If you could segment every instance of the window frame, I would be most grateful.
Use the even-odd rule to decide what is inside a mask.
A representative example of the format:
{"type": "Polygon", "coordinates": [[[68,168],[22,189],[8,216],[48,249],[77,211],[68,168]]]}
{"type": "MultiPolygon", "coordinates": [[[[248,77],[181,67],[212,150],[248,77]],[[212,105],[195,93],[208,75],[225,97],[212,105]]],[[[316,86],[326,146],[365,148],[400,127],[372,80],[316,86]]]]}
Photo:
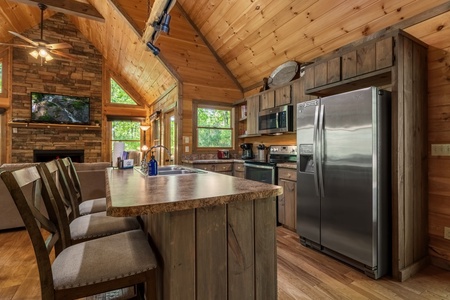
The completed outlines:
{"type": "Polygon", "coordinates": [[[192,149],[193,152],[209,152],[221,149],[231,150],[235,150],[235,132],[236,128],[235,123],[235,109],[233,104],[220,102],[200,100],[194,100],[192,108],[193,122],[193,128],[192,133],[193,135],[192,142],[193,140],[192,149]],[[230,110],[230,115],[231,143],[231,147],[198,147],[198,126],[197,122],[198,118],[198,108],[216,109],[225,110],[230,110]]]}
{"type": "Polygon", "coordinates": [[[138,142],[140,146],[139,145],[139,149],[124,149],[124,151],[141,151],[140,148],[142,147],[141,134],[139,127],[138,130],[139,136],[137,140],[132,139],[128,140],[129,139],[114,139],[112,129],[113,131],[113,123],[116,122],[129,122],[138,123],[140,127],[141,121],[137,120],[129,119],[130,120],[124,119],[120,119],[122,120],[113,120],[109,121],[111,122],[110,126],[111,136],[110,140],[111,150],[113,150],[113,146],[114,142],[138,142]]]}

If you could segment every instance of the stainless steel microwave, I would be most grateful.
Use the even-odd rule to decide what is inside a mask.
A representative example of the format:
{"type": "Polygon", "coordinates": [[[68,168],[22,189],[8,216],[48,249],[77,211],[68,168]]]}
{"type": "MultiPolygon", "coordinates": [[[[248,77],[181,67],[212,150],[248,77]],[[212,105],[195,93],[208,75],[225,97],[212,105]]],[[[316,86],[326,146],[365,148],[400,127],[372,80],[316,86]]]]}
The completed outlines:
{"type": "Polygon", "coordinates": [[[259,112],[258,117],[258,130],[260,134],[274,134],[288,132],[293,132],[293,124],[294,114],[293,105],[285,105],[263,110],[259,112]]]}

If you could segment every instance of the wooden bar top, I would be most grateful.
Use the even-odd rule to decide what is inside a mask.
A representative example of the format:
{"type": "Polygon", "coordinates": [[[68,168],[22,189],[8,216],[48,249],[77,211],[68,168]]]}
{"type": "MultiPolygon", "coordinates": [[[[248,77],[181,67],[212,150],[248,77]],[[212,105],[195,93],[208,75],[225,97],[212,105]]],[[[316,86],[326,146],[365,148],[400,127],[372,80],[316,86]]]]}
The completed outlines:
{"type": "Polygon", "coordinates": [[[164,176],[146,176],[133,169],[122,169],[106,168],[106,189],[107,215],[120,217],[125,216],[135,216],[154,213],[178,211],[203,207],[221,205],[241,201],[246,201],[278,196],[283,193],[282,187],[212,172],[164,176]]]}

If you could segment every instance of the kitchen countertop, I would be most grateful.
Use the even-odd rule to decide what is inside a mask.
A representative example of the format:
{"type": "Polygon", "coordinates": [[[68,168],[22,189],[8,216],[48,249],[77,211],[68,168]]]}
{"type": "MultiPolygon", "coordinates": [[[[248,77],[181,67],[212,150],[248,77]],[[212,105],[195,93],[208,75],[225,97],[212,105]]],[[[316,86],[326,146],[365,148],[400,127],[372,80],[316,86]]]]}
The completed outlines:
{"type": "Polygon", "coordinates": [[[220,205],[241,201],[246,201],[277,196],[283,193],[282,187],[244,179],[213,172],[165,176],[145,176],[133,169],[120,169],[106,168],[106,187],[107,215],[114,216],[135,216],[163,212],[168,212],[220,205]]]}
{"type": "Polygon", "coordinates": [[[289,162],[287,163],[277,163],[277,167],[280,168],[286,168],[293,169],[297,169],[297,163],[295,162],[289,162]]]}
{"type": "Polygon", "coordinates": [[[182,160],[182,163],[192,164],[197,163],[197,164],[202,163],[232,163],[236,162],[238,163],[242,163],[245,161],[241,159],[194,159],[192,160],[182,160]]]}

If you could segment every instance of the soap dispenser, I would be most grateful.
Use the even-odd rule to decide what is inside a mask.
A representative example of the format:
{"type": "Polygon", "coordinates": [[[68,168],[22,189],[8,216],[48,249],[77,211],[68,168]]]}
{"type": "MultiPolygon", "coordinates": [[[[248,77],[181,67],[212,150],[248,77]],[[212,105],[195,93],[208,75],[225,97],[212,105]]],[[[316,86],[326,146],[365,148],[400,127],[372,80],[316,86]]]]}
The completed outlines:
{"type": "Polygon", "coordinates": [[[152,151],[151,159],[148,164],[148,175],[151,176],[156,176],[158,172],[157,170],[158,168],[158,164],[154,156],[152,151]]]}

